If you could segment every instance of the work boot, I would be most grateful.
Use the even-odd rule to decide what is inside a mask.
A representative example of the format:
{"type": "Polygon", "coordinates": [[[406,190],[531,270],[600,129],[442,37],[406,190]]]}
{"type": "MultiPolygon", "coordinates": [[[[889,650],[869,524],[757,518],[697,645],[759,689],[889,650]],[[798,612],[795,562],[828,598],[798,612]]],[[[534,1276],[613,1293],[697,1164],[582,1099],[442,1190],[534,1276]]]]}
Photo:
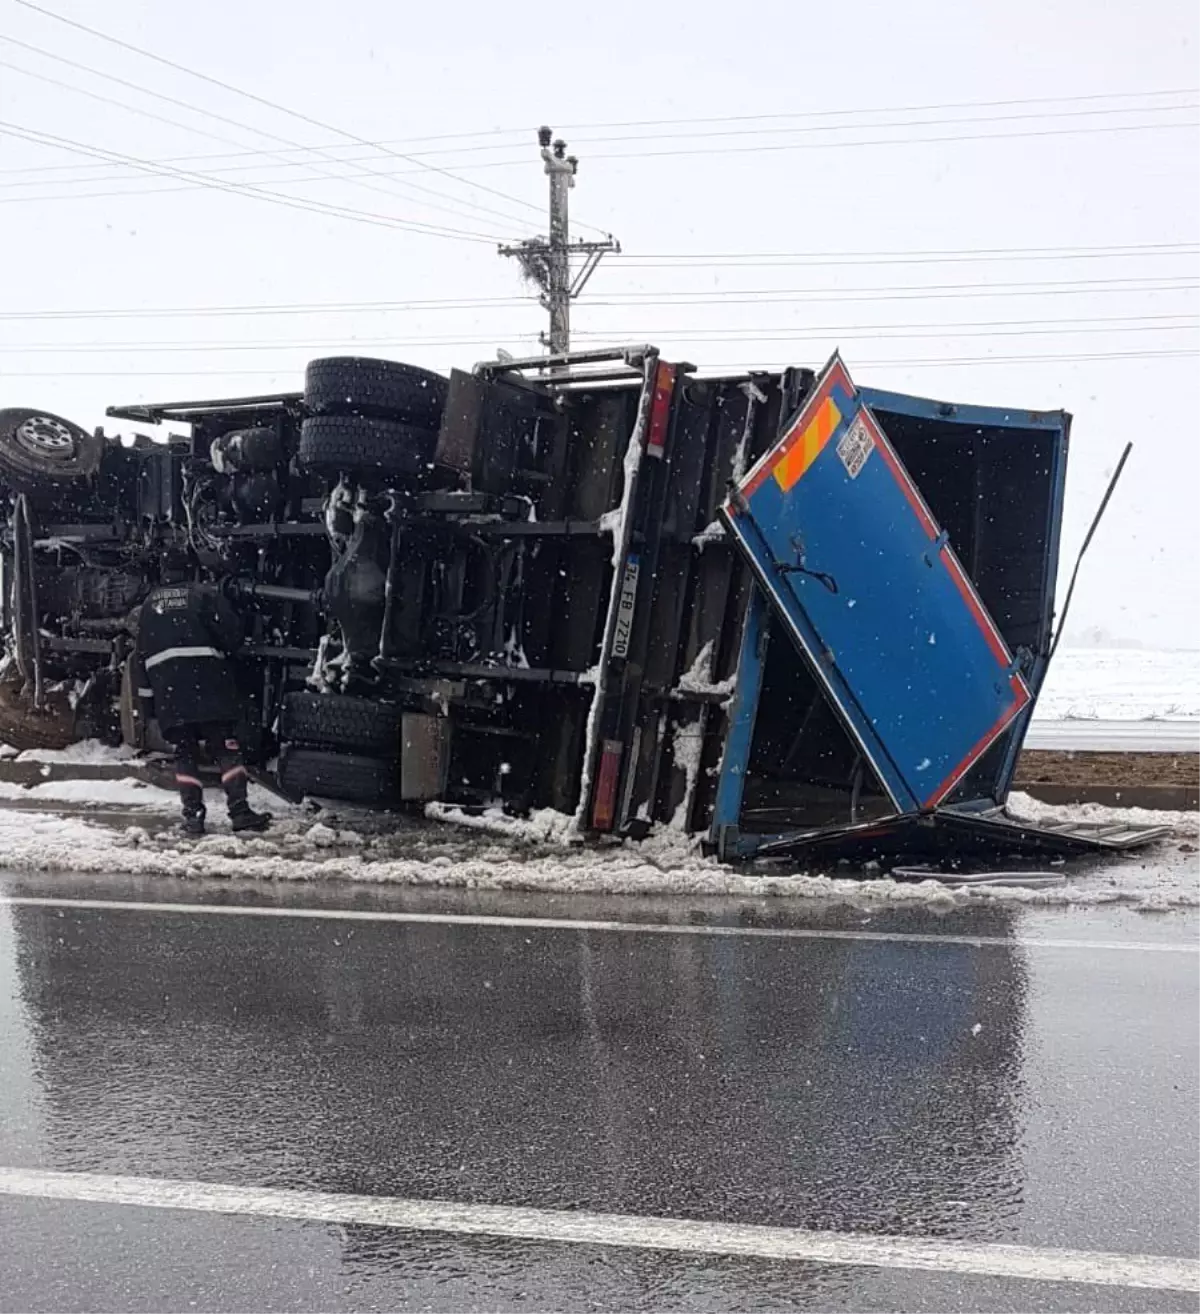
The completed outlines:
{"type": "Polygon", "coordinates": [[[182,806],[181,832],[187,836],[196,837],[204,835],[206,811],[203,799],[203,789],[195,778],[177,773],[176,778],[180,793],[182,806]]]}
{"type": "Polygon", "coordinates": [[[244,803],[239,807],[230,807],[231,829],[236,833],[245,831],[256,832],[266,831],[271,824],[271,818],[269,814],[257,812],[251,809],[248,803],[244,803]]]}
{"type": "Polygon", "coordinates": [[[235,766],[222,775],[222,784],[225,792],[232,830],[236,833],[248,831],[257,832],[265,831],[272,823],[269,814],[255,812],[248,803],[247,794],[248,783],[245,767],[235,766]]]}

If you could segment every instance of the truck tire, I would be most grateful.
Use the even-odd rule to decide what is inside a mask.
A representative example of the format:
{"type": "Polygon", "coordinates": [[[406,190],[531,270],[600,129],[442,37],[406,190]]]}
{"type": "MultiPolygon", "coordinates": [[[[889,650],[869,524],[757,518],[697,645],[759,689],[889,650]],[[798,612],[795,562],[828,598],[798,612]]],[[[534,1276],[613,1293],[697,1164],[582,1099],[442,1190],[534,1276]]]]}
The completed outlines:
{"type": "Polygon", "coordinates": [[[397,759],[387,760],[360,755],[340,754],[285,745],[279,753],[278,778],[282,792],[292,797],[317,796],[375,806],[389,806],[399,802],[397,759]]]}
{"type": "Polygon", "coordinates": [[[22,408],[0,409],[0,479],[17,492],[32,495],[60,492],[63,486],[94,474],[99,467],[105,441],[69,421],[47,412],[22,408]]]}
{"type": "Polygon", "coordinates": [[[312,415],[355,414],[397,419],[431,428],[439,425],[448,395],[448,380],[434,372],[392,361],[352,357],[335,357],[311,361],[306,368],[304,401],[312,415]]]}
{"type": "Polygon", "coordinates": [[[435,438],[432,431],[397,422],[362,416],[312,416],[302,422],[298,458],[301,468],[335,474],[342,473],[380,478],[421,479],[429,472],[435,438]]]}
{"type": "Polygon", "coordinates": [[[399,752],[401,711],[397,707],[347,695],[295,692],[285,696],[280,716],[279,737],[285,743],[363,754],[396,761],[399,752]]]}

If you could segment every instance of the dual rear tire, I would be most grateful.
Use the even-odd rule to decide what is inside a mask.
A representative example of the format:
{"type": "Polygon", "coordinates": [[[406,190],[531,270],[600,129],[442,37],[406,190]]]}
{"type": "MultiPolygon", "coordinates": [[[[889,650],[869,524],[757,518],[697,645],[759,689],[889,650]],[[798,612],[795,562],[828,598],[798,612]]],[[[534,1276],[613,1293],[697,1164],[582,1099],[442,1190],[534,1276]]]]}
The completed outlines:
{"type": "Polygon", "coordinates": [[[283,744],[279,759],[279,783],[285,792],[297,798],[307,795],[336,799],[377,807],[393,806],[399,802],[400,709],[391,705],[345,695],[297,692],[286,695],[280,715],[279,736],[283,744]]]}
{"type": "MultiPolygon", "coordinates": [[[[343,474],[368,485],[424,484],[432,470],[437,436],[449,389],[448,380],[434,372],[396,362],[356,357],[335,357],[311,361],[306,370],[304,400],[307,417],[302,423],[297,459],[303,469],[336,478],[343,474]]],[[[295,692],[285,698],[280,717],[279,784],[285,792],[296,797],[313,795],[378,807],[395,806],[400,800],[399,763],[401,710],[393,706],[344,695],[295,692]]]]}
{"type": "Polygon", "coordinates": [[[431,469],[436,439],[448,393],[448,380],[434,372],[396,362],[354,357],[336,357],[311,361],[306,370],[304,401],[309,415],[302,423],[298,459],[304,469],[332,475],[348,474],[370,482],[422,482],[431,469]]]}

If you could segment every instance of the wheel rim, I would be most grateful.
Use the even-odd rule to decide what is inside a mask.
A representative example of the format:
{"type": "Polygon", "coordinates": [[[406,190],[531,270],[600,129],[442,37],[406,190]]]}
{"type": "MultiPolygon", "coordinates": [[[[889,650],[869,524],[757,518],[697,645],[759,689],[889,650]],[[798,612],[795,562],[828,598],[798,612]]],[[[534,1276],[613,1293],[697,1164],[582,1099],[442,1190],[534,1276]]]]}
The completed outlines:
{"type": "Polygon", "coordinates": [[[75,438],[71,428],[63,421],[51,416],[35,415],[26,419],[17,427],[15,436],[19,444],[32,454],[36,456],[58,460],[70,459],[75,453],[75,438]]]}

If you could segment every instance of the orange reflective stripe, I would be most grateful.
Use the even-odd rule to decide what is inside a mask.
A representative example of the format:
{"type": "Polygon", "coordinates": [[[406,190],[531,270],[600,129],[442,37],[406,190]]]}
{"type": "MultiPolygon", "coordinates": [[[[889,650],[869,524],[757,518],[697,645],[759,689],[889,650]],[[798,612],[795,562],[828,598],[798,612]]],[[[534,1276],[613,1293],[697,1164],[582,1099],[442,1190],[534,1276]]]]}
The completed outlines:
{"type": "Polygon", "coordinates": [[[791,489],[813,463],[822,450],[841,420],[841,413],[832,396],[826,398],[804,430],[784,453],[773,469],[773,475],[780,488],[785,492],[791,489]]]}

